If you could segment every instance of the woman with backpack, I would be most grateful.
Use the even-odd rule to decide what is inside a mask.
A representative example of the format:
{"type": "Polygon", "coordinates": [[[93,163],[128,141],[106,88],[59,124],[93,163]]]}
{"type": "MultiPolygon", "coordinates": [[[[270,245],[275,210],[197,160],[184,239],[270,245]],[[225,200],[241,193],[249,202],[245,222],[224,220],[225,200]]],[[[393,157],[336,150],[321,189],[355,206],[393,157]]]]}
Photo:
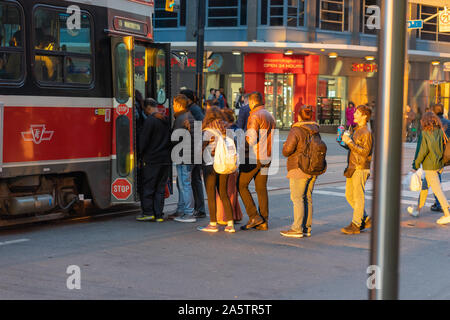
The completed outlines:
{"type": "Polygon", "coordinates": [[[421,165],[425,173],[426,182],[428,186],[431,186],[433,192],[436,196],[440,203],[444,213],[444,215],[435,222],[439,224],[446,224],[450,223],[450,215],[448,207],[448,203],[445,195],[442,190],[437,172],[443,168],[444,143],[444,133],[440,119],[432,112],[426,112],[421,120],[422,133],[417,145],[415,158],[413,164],[413,171],[417,170],[421,165]]]}
{"type": "Polygon", "coordinates": [[[311,147],[309,136],[319,135],[319,127],[312,119],[313,111],[311,106],[302,105],[298,112],[298,122],[293,124],[286,141],[283,146],[283,154],[287,158],[287,168],[288,172],[287,177],[290,181],[291,198],[294,208],[294,222],[289,230],[279,232],[282,236],[296,238],[311,237],[311,230],[313,211],[312,194],[317,175],[306,174],[300,167],[303,161],[301,154],[308,151],[306,149],[311,147]]]}
{"type": "Polygon", "coordinates": [[[231,233],[235,232],[232,207],[227,190],[228,182],[230,174],[217,173],[214,165],[216,153],[218,152],[217,147],[222,138],[224,142],[226,138],[226,128],[227,124],[224,116],[219,108],[214,106],[207,110],[202,126],[203,134],[203,171],[205,187],[207,193],[210,222],[208,226],[202,227],[198,227],[198,231],[211,232],[218,232],[219,230],[217,223],[217,213],[216,190],[218,191],[220,199],[223,205],[225,214],[225,218],[227,225],[224,231],[231,233]]]}

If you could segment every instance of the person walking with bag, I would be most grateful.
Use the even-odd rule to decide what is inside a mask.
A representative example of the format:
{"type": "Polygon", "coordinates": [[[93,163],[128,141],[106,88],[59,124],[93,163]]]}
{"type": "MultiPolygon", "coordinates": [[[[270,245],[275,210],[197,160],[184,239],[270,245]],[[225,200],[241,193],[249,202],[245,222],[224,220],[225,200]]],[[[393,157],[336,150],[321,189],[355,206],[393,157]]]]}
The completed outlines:
{"type": "Polygon", "coordinates": [[[450,223],[450,215],[448,207],[448,203],[445,194],[443,193],[439,179],[438,173],[444,165],[443,160],[444,155],[445,133],[443,130],[441,122],[437,115],[432,112],[426,112],[421,120],[422,134],[419,145],[419,141],[418,143],[416,155],[413,164],[413,171],[417,170],[422,165],[425,175],[427,185],[431,187],[434,194],[435,194],[441,205],[444,215],[435,222],[439,224],[446,224],[450,223]]]}
{"type": "MultiPolygon", "coordinates": [[[[223,148],[230,149],[234,148],[234,154],[236,157],[236,151],[233,140],[226,137],[226,124],[224,116],[218,107],[212,107],[207,111],[202,127],[204,136],[203,139],[203,159],[204,163],[203,170],[205,187],[207,195],[210,220],[209,225],[202,227],[198,227],[199,231],[215,233],[219,231],[217,223],[217,213],[216,190],[218,191],[221,202],[222,201],[225,213],[225,218],[227,225],[223,231],[230,233],[235,232],[231,202],[227,191],[228,181],[229,177],[233,170],[226,167],[227,163],[219,163],[220,160],[224,160],[227,156],[224,152],[223,148]]],[[[236,158],[234,158],[234,172],[236,169],[236,158]]]]}
{"type": "Polygon", "coordinates": [[[287,168],[288,172],[287,177],[290,182],[291,199],[294,207],[294,221],[290,229],[279,233],[283,236],[295,238],[310,237],[312,224],[313,210],[312,194],[318,174],[323,174],[326,169],[326,163],[325,159],[327,146],[322,142],[319,132],[319,127],[316,123],[312,121],[313,111],[311,106],[304,105],[299,108],[298,115],[298,122],[293,124],[286,141],[283,146],[283,154],[287,158],[287,168]],[[306,173],[310,167],[310,162],[317,162],[317,171],[315,175],[306,173]],[[323,149],[317,153],[318,149],[323,149]],[[307,158],[305,162],[303,157],[307,158]],[[317,147],[312,144],[317,144],[317,147]]]}
{"type": "Polygon", "coordinates": [[[373,139],[372,134],[367,124],[371,117],[371,108],[365,105],[357,106],[354,116],[356,127],[352,138],[347,132],[343,134],[342,141],[346,144],[345,148],[349,150],[348,161],[348,165],[344,172],[346,178],[346,190],[345,194],[348,202],[353,209],[353,218],[351,223],[347,227],[340,229],[343,234],[358,234],[363,230],[371,227],[371,219],[367,215],[365,211],[365,185],[370,175],[370,165],[372,157],[373,147],[373,139]]]}

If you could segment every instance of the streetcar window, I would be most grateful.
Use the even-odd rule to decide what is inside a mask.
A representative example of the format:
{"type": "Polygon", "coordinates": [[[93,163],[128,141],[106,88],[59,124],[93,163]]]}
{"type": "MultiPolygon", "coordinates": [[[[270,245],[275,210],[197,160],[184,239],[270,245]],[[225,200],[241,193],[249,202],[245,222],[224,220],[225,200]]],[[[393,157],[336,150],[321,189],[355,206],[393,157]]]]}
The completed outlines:
{"type": "Polygon", "coordinates": [[[130,86],[129,81],[129,69],[128,64],[130,52],[129,51],[124,43],[121,43],[116,46],[115,51],[115,64],[116,80],[115,82],[117,95],[116,99],[117,99],[119,103],[126,103],[129,99],[130,96],[129,91],[130,86]]]}
{"type": "Polygon", "coordinates": [[[0,3],[0,82],[16,82],[21,80],[24,74],[23,49],[23,36],[22,31],[23,25],[22,20],[23,22],[21,11],[17,5],[10,3],[0,3]]]}
{"type": "Polygon", "coordinates": [[[42,83],[51,84],[90,85],[93,80],[93,66],[91,34],[91,18],[86,14],[81,12],[80,26],[76,26],[70,17],[65,11],[61,11],[44,7],[38,7],[34,12],[34,37],[35,65],[34,70],[36,79],[42,83]]]}
{"type": "Polygon", "coordinates": [[[156,57],[156,75],[157,97],[157,102],[160,104],[164,104],[166,100],[166,55],[164,51],[165,50],[158,50],[156,57]]]}

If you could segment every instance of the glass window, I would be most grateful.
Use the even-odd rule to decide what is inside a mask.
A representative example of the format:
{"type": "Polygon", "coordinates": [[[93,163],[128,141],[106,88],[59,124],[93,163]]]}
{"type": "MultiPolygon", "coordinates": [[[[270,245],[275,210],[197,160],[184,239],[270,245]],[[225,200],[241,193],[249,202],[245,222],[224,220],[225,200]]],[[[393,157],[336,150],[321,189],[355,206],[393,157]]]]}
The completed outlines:
{"type": "Polygon", "coordinates": [[[369,18],[372,14],[373,13],[369,14],[367,12],[368,7],[376,5],[376,6],[380,6],[379,0],[361,0],[361,7],[363,11],[361,15],[361,25],[360,31],[361,29],[363,33],[368,34],[372,34],[376,35],[377,33],[377,29],[369,29],[366,24],[369,18]]]}
{"type": "Polygon", "coordinates": [[[284,26],[295,27],[304,26],[305,20],[304,16],[305,4],[305,0],[261,0],[261,25],[266,25],[269,20],[269,26],[284,26]]]}
{"type": "Polygon", "coordinates": [[[343,32],[348,30],[348,10],[349,0],[321,0],[318,2],[319,8],[319,13],[318,17],[319,21],[319,28],[325,30],[339,31],[343,32]]]}
{"type": "Polygon", "coordinates": [[[166,55],[164,50],[158,50],[156,57],[156,79],[157,99],[156,99],[159,104],[164,104],[166,100],[166,55]]]}
{"type": "Polygon", "coordinates": [[[186,24],[186,0],[180,0],[180,8],[178,12],[173,12],[165,11],[165,6],[166,0],[155,0],[155,9],[154,24],[155,28],[171,28],[184,27],[186,24]]]}
{"type": "Polygon", "coordinates": [[[116,47],[114,52],[115,56],[115,65],[116,81],[115,81],[117,97],[116,98],[119,103],[126,103],[129,99],[130,95],[129,94],[129,86],[130,88],[129,79],[130,79],[129,74],[128,62],[130,57],[129,56],[129,51],[124,43],[119,43],[116,47]]]}
{"type": "Polygon", "coordinates": [[[23,26],[23,19],[21,11],[17,5],[10,3],[0,3],[0,81],[5,82],[16,82],[21,80],[24,75],[24,63],[23,32],[22,34],[23,26]]]}
{"type": "MultiPolygon", "coordinates": [[[[450,33],[442,33],[437,30],[439,29],[438,22],[438,17],[433,17],[435,18],[429,20],[423,24],[423,29],[419,29],[418,36],[420,39],[425,40],[446,42],[450,42],[450,33]]],[[[419,19],[423,20],[428,18],[438,13],[438,11],[443,11],[445,8],[431,7],[433,6],[418,5],[418,11],[419,19]]]]}
{"type": "Polygon", "coordinates": [[[91,39],[91,18],[85,13],[81,13],[80,29],[70,30],[67,26],[67,19],[71,16],[64,11],[40,7],[34,11],[34,35],[33,33],[35,56],[35,63],[34,70],[36,79],[40,82],[53,83],[59,83],[89,85],[93,79],[93,62],[92,55],[93,51],[91,39]]]}
{"type": "Polygon", "coordinates": [[[239,25],[246,25],[246,17],[245,20],[245,24],[242,20],[239,21],[242,16],[240,13],[240,9],[242,8],[244,1],[246,4],[246,1],[238,0],[208,0],[207,3],[208,4],[207,11],[208,23],[208,27],[235,27],[239,25]]]}

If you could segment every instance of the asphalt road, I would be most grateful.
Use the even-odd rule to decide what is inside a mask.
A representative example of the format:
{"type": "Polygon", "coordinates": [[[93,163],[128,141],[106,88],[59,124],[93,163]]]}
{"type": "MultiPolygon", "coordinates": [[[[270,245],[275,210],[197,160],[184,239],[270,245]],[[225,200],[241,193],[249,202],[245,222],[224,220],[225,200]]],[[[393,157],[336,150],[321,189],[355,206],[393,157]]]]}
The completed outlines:
{"type": "MultiPolygon", "coordinates": [[[[160,224],[137,222],[134,215],[85,219],[76,221],[52,222],[0,232],[0,299],[256,299],[367,299],[368,295],[366,270],[369,264],[370,232],[349,236],[340,233],[340,229],[351,221],[351,209],[345,199],[345,184],[342,172],[345,166],[346,152],[335,144],[333,136],[323,135],[329,147],[328,172],[319,178],[313,195],[314,207],[312,238],[292,239],[281,237],[279,232],[289,227],[293,217],[284,160],[278,174],[269,178],[270,200],[270,222],[268,231],[238,231],[234,234],[225,233],[209,234],[196,231],[197,226],[207,224],[208,218],[189,224],[166,222],[160,224]],[[80,289],[70,289],[74,273],[67,273],[69,266],[76,266],[80,272],[80,289]]],[[[417,194],[405,191],[402,195],[400,269],[400,299],[450,299],[450,279],[448,272],[450,257],[450,226],[439,226],[433,222],[442,215],[428,211],[433,199],[429,196],[427,208],[419,218],[412,218],[406,212],[406,206],[416,203],[417,194]]],[[[412,145],[404,145],[404,173],[408,171],[414,150],[412,145]]],[[[175,210],[175,195],[167,200],[166,212],[175,210]]],[[[369,180],[366,207],[370,212],[371,184],[369,180]]],[[[450,174],[444,173],[444,181],[450,181],[450,174]]],[[[445,190],[450,190],[450,183],[444,183],[445,190]]],[[[243,223],[247,221],[245,213],[243,223]]]]}

